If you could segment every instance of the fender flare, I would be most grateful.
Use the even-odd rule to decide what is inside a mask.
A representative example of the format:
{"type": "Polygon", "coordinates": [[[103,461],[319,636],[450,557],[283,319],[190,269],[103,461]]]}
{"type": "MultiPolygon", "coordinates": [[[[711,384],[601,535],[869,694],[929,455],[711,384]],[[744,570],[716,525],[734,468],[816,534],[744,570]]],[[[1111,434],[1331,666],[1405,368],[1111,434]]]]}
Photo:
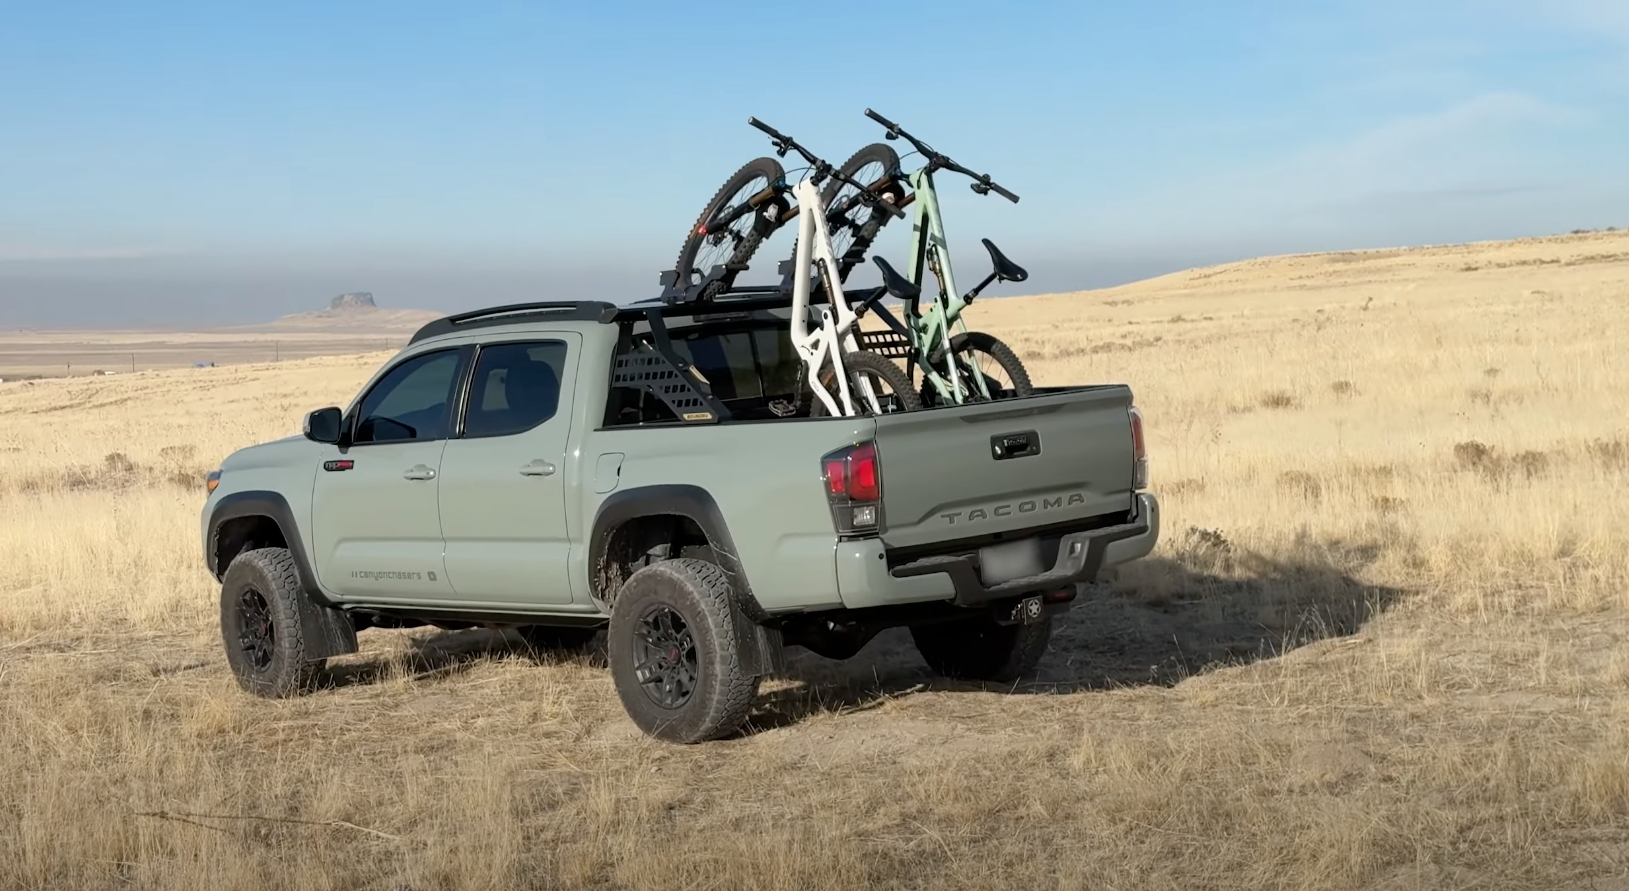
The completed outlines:
{"type": "Polygon", "coordinates": [[[737,641],[744,655],[751,654],[746,668],[756,674],[770,674],[784,669],[784,655],[780,631],[768,624],[770,617],[755,597],[722,513],[711,494],[698,486],[683,484],[662,484],[615,491],[601,503],[595,515],[591,529],[588,564],[590,584],[599,576],[613,531],[627,522],[648,516],[673,515],[687,518],[699,527],[716,556],[718,564],[730,578],[738,619],[735,623],[737,641]]]}
{"type": "Polygon", "coordinates": [[[650,516],[675,515],[689,519],[701,529],[717,557],[719,565],[730,577],[738,606],[749,619],[759,623],[769,617],[754,596],[723,515],[712,495],[698,486],[682,484],[662,484],[622,490],[613,493],[600,504],[593,521],[589,551],[590,577],[594,576],[604,561],[612,531],[628,521],[650,516]]]}
{"type": "Polygon", "coordinates": [[[302,635],[307,643],[308,654],[314,659],[353,653],[358,650],[355,624],[350,615],[339,608],[320,588],[292,510],[284,496],[272,491],[251,490],[227,494],[217,502],[210,515],[205,561],[211,574],[218,582],[223,579],[227,567],[218,565],[219,534],[223,526],[231,520],[250,518],[267,518],[277,526],[294,562],[304,596],[301,600],[302,635]]]}

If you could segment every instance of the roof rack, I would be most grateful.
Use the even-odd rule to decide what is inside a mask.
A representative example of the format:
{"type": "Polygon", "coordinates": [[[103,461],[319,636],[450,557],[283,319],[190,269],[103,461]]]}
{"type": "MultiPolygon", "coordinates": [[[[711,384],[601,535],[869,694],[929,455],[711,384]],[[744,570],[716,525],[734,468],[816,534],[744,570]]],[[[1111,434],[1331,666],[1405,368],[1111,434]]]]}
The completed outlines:
{"type": "MultiPolygon", "coordinates": [[[[422,326],[409,341],[409,345],[431,338],[478,328],[538,321],[588,321],[603,324],[644,320],[650,325],[650,343],[629,343],[618,352],[613,364],[612,385],[639,388],[663,401],[683,423],[715,423],[731,418],[731,412],[711,393],[711,387],[696,375],[692,365],[674,350],[665,319],[671,316],[709,316],[789,307],[793,303],[789,260],[782,263],[783,282],[779,285],[733,287],[705,301],[694,299],[699,290],[723,271],[717,266],[713,276],[693,288],[682,291],[669,287],[658,300],[620,306],[604,301],[527,302],[480,309],[443,317],[422,326]],[[672,300],[675,293],[687,296],[672,300]]],[[[871,304],[887,291],[883,286],[844,291],[852,305],[871,304]]],[[[664,275],[664,282],[671,285],[672,270],[664,275]]],[[[824,297],[819,288],[810,298],[824,297]]]]}
{"type": "Polygon", "coordinates": [[[430,322],[419,329],[409,341],[409,345],[429,338],[477,328],[531,321],[595,321],[603,324],[613,321],[622,309],[615,305],[602,301],[557,301],[520,303],[486,308],[452,315],[430,322]]]}

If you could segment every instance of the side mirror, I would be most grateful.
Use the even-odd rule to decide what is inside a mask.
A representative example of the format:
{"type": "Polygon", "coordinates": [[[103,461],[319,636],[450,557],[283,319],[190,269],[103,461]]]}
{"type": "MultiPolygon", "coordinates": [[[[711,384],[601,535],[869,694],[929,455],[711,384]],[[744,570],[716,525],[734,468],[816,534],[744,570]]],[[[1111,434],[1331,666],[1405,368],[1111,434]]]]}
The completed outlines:
{"type": "Polygon", "coordinates": [[[334,407],[327,407],[310,412],[305,418],[303,431],[306,438],[318,443],[335,444],[340,442],[343,416],[341,409],[334,407]]]}

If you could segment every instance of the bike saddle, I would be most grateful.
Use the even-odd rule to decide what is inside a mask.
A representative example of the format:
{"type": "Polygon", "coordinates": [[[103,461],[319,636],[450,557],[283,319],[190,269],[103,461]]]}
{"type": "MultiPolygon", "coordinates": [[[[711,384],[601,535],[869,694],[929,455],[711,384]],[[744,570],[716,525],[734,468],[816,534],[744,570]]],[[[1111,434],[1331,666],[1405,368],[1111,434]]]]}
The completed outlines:
{"type": "Polygon", "coordinates": [[[995,271],[999,278],[1006,281],[1022,282],[1027,279],[1027,271],[1004,256],[998,248],[988,239],[980,239],[989,252],[995,271]]]}
{"type": "Polygon", "coordinates": [[[891,295],[906,301],[916,301],[920,295],[920,287],[914,284],[900,274],[880,256],[873,255],[872,259],[881,270],[884,286],[891,295]]]}

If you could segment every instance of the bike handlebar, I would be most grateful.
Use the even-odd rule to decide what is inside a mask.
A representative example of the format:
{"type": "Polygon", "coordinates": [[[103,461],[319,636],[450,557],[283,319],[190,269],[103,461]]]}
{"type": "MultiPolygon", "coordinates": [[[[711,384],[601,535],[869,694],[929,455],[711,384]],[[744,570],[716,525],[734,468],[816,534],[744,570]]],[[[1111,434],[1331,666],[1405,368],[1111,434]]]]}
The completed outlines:
{"type": "MultiPolygon", "coordinates": [[[[871,109],[866,108],[864,114],[891,131],[901,133],[903,132],[898,125],[880,115],[871,109]]],[[[912,139],[913,143],[916,140],[912,139]]]]}
{"type": "Polygon", "coordinates": [[[873,192],[867,187],[842,174],[842,172],[800,145],[792,138],[780,133],[772,127],[753,116],[749,116],[748,123],[771,137],[782,157],[789,150],[795,150],[822,175],[828,175],[859,190],[859,196],[862,202],[879,207],[896,217],[903,218],[904,211],[873,192]]]}
{"type": "Polygon", "coordinates": [[[791,143],[790,139],[755,117],[749,116],[748,124],[762,131],[777,141],[791,143]]]}
{"type": "Polygon", "coordinates": [[[929,160],[930,165],[966,175],[975,181],[971,187],[977,194],[984,194],[993,191],[1014,203],[1018,203],[1019,199],[1017,195],[993,182],[988,174],[979,174],[957,163],[910,134],[894,122],[867,108],[864,113],[868,117],[887,128],[889,138],[905,137],[915,148],[929,160]]]}

